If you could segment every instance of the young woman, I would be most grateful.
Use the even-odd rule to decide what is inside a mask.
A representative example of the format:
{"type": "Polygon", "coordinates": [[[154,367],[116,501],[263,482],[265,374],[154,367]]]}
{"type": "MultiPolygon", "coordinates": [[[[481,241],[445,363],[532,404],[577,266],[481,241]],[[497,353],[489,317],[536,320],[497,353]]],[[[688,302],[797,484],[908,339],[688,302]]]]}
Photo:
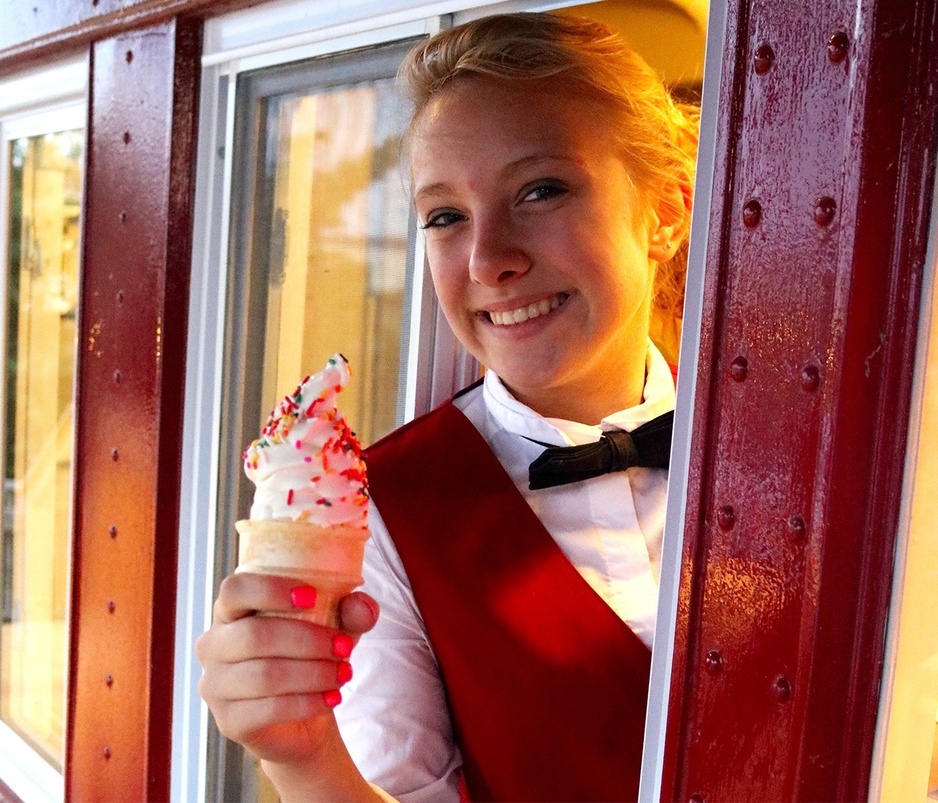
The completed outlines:
{"type": "Polygon", "coordinates": [[[489,17],[440,34],[415,49],[400,72],[416,105],[409,138],[414,199],[436,292],[454,333],[488,370],[484,381],[375,445],[368,455],[373,506],[364,591],[345,598],[341,633],[289,618],[252,616],[304,607],[312,592],[285,579],[239,573],[223,582],[211,628],[196,645],[205,670],[201,688],[222,732],[256,753],[284,800],[402,799],[598,800],[635,798],[637,791],[665,497],[667,444],[654,443],[674,402],[673,374],[648,335],[652,313],[667,319],[677,307],[689,214],[695,128],[646,65],[602,25],[564,16],[524,14],[489,17]],[[589,443],[589,455],[548,449],[589,443]]]}

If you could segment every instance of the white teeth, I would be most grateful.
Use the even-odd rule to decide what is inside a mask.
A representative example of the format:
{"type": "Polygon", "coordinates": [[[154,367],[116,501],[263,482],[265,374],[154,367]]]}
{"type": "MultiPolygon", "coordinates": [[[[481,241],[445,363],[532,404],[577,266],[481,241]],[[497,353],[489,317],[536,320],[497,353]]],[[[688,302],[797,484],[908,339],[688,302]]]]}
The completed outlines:
{"type": "Polygon", "coordinates": [[[543,299],[539,301],[517,309],[504,312],[491,311],[488,315],[494,324],[501,326],[508,326],[535,318],[541,315],[547,315],[553,310],[558,308],[567,299],[567,294],[561,293],[549,299],[543,299]]]}

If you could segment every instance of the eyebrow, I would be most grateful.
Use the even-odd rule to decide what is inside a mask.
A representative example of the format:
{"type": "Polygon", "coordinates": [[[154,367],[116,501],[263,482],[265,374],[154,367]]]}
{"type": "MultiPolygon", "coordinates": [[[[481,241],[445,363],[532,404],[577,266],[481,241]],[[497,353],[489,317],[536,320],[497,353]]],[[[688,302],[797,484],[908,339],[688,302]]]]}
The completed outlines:
{"type": "MultiPolygon", "coordinates": [[[[506,165],[501,172],[505,175],[509,175],[523,169],[543,162],[556,161],[569,162],[582,167],[582,160],[573,158],[569,156],[549,153],[537,153],[522,157],[506,165]]],[[[453,185],[444,181],[427,184],[417,190],[414,195],[415,201],[423,197],[449,193],[453,191],[453,185]]]]}

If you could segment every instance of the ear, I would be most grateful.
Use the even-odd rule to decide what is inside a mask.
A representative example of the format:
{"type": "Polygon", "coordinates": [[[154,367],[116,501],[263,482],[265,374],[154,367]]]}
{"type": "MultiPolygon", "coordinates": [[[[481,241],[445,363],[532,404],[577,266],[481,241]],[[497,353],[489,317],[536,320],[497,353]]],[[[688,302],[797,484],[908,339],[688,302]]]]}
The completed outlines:
{"type": "Polygon", "coordinates": [[[665,183],[658,194],[653,206],[650,225],[649,248],[649,259],[659,263],[667,262],[674,257],[689,232],[691,205],[691,190],[689,181],[675,179],[665,183]]]}

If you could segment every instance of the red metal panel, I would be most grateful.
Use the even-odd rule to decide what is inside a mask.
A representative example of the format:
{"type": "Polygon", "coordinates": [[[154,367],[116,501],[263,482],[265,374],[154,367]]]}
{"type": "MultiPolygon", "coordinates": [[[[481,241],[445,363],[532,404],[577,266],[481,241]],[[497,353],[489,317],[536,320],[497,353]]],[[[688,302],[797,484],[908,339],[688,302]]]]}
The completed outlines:
{"type": "Polygon", "coordinates": [[[78,371],[75,532],[66,781],[70,800],[164,800],[168,798],[174,616],[186,319],[191,235],[191,211],[197,77],[199,73],[199,30],[191,25],[171,22],[98,42],[93,48],[80,317],[80,350],[78,371]]]}
{"type": "Polygon", "coordinates": [[[743,1],[729,13],[711,235],[701,356],[672,695],[663,790],[666,799],[725,800],[857,799],[865,797],[869,774],[907,420],[911,371],[934,153],[936,73],[930,36],[934,30],[935,2],[826,1],[796,6],[764,0],[743,1]]]}
{"type": "Polygon", "coordinates": [[[0,69],[47,56],[58,51],[72,49],[127,31],[167,22],[178,15],[204,16],[259,4],[262,0],[133,0],[22,0],[0,0],[0,69]]]}

